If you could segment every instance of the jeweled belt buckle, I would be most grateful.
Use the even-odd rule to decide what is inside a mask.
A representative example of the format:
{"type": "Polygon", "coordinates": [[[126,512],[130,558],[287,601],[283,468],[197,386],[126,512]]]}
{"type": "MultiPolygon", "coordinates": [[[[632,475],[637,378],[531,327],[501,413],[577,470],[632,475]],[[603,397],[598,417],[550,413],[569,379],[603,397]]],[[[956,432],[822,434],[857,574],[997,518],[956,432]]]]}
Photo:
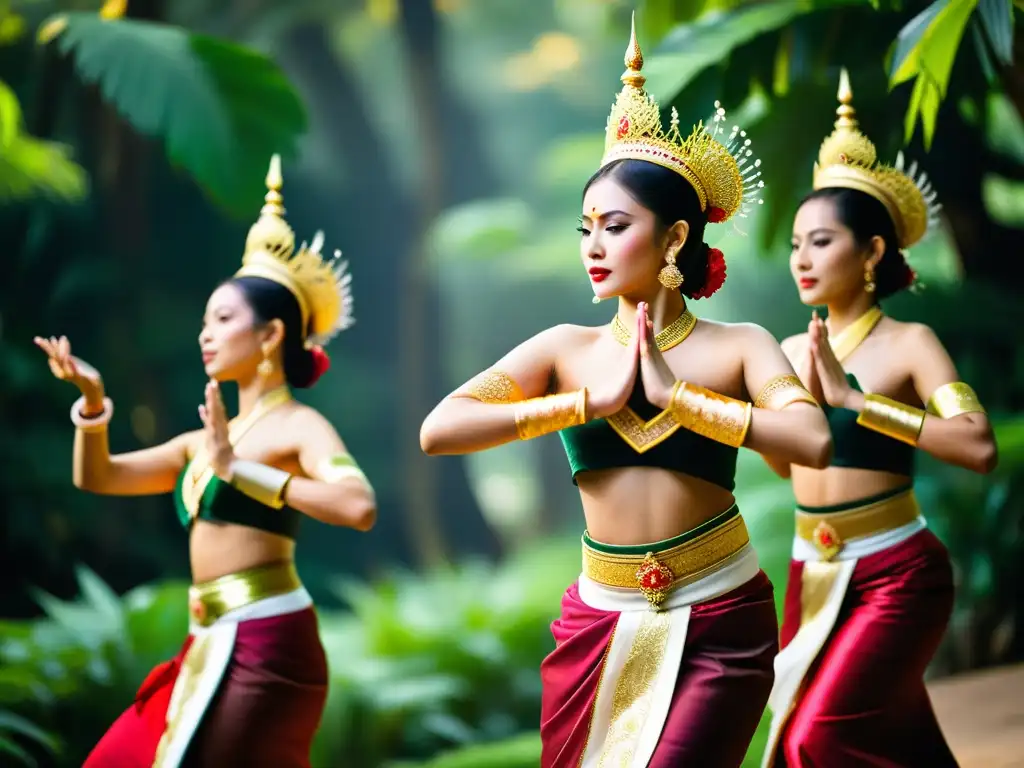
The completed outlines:
{"type": "Polygon", "coordinates": [[[196,622],[202,625],[206,618],[208,613],[205,603],[198,597],[192,597],[189,601],[189,611],[191,615],[196,622]]]}
{"type": "Polygon", "coordinates": [[[835,528],[825,521],[819,521],[812,534],[812,540],[814,545],[824,560],[829,561],[833,559],[841,550],[843,546],[842,540],[835,528]]]}
{"type": "Polygon", "coordinates": [[[661,605],[665,599],[675,579],[674,574],[668,566],[658,561],[652,552],[648,552],[644,560],[636,572],[636,577],[640,590],[655,611],[661,610],[661,605]]]}

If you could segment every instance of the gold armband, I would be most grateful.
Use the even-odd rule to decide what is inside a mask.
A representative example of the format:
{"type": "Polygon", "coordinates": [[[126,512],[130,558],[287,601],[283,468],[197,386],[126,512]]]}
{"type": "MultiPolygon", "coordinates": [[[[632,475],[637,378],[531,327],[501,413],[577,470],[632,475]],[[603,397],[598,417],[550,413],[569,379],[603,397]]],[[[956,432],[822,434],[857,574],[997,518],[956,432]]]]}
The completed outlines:
{"type": "Polygon", "coordinates": [[[776,411],[781,410],[796,402],[805,402],[818,406],[817,402],[804,386],[798,377],[792,374],[784,374],[771,379],[762,389],[754,401],[754,407],[776,411]]]}
{"type": "Polygon", "coordinates": [[[229,484],[239,491],[260,503],[278,510],[284,506],[284,494],[287,486],[292,476],[287,472],[261,463],[244,460],[235,460],[231,465],[231,477],[229,484]]]}
{"type": "Polygon", "coordinates": [[[669,408],[674,419],[686,429],[724,444],[737,448],[743,444],[749,429],[753,408],[752,404],[719,394],[700,386],[678,381],[672,389],[669,408]]]}
{"type": "Polygon", "coordinates": [[[858,416],[857,424],[915,447],[924,422],[925,413],[923,410],[904,404],[879,394],[866,394],[865,399],[865,406],[858,416]]]}
{"type": "Polygon", "coordinates": [[[335,483],[347,478],[358,478],[369,486],[369,481],[352,456],[346,453],[339,453],[325,458],[318,463],[316,470],[317,477],[324,482],[335,483]]]}
{"type": "Polygon", "coordinates": [[[506,403],[524,401],[524,392],[512,377],[500,371],[490,370],[479,374],[468,382],[455,395],[473,398],[485,403],[506,403]]]}
{"type": "Polygon", "coordinates": [[[978,412],[984,414],[986,412],[973,389],[967,384],[963,382],[952,382],[939,387],[931,396],[926,407],[927,412],[944,419],[948,419],[964,413],[978,412]]]}
{"type": "Polygon", "coordinates": [[[587,391],[585,387],[577,391],[530,399],[517,403],[514,414],[516,427],[520,439],[525,440],[585,423],[586,419],[587,391]]]}

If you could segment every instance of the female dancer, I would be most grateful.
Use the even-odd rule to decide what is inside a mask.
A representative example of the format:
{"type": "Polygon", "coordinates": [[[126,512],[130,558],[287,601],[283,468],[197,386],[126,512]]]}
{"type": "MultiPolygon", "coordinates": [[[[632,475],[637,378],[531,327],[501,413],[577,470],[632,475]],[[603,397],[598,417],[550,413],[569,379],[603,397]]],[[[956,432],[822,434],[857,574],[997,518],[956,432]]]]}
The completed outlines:
{"type": "Polygon", "coordinates": [[[96,370],[72,355],[68,339],[37,339],[56,377],[75,384],[83,394],[70,411],[76,430],[73,471],[75,486],[99,494],[136,495],[172,492],[182,525],[189,531],[191,567],[194,583],[190,590],[191,631],[177,657],[153,670],[139,689],[135,702],[113,725],[86,759],[86,768],[254,765],[309,766],[309,750],[327,695],[327,670],[314,609],[293,565],[295,540],[302,514],[326,523],[367,531],[375,521],[375,499],[371,487],[331,425],[317,411],[293,401],[288,387],[310,387],[326,368],[326,356],[318,346],[352,323],[348,274],[320,256],[321,235],[294,255],[294,233],[282,217],[280,162],[275,155],[267,181],[269,190],[261,216],[249,232],[242,268],[210,295],[199,340],[209,381],[199,412],[204,429],[183,434],[158,447],[111,456],[106,431],[114,410],[96,370]],[[219,385],[230,380],[239,386],[239,416],[227,421],[219,385]]]}
{"type": "Polygon", "coordinates": [[[814,313],[808,331],[782,343],[810,391],[823,401],[836,446],[831,468],[808,468],[797,462],[769,462],[785,477],[791,476],[797,503],[796,528],[775,684],[770,703],[775,718],[764,765],[812,766],[917,765],[933,768],[956,765],[933,715],[922,676],[946,628],[954,599],[951,569],[946,549],[926,527],[911,488],[915,447],[944,461],[986,474],[996,465],[996,448],[986,415],[970,386],[959,381],[956,369],[931,328],[918,324],[898,322],[883,315],[877,301],[913,284],[914,276],[901,251],[922,239],[938,208],[923,173],[915,183],[913,167],[905,174],[901,156],[893,169],[876,163],[875,147],[857,128],[846,71],[842,71],[835,131],[823,142],[814,174],[814,192],[802,203],[794,222],[791,267],[803,304],[828,306],[827,324],[814,313]]]}
{"type": "Polygon", "coordinates": [[[738,446],[787,457],[788,461],[819,467],[827,466],[832,445],[823,414],[797,379],[776,341],[760,327],[696,320],[683,299],[707,297],[720,287],[726,275],[721,253],[703,244],[705,225],[730,219],[760,186],[755,164],[743,175],[751,153],[742,133],[735,137],[741,162],[715,138],[724,115],[720,108],[708,129],[700,125],[684,140],[674,113],[669,132],[663,131],[657,104],[643,91],[642,58],[633,35],[626,56],[625,85],[611,111],[603,165],[584,187],[581,256],[598,299],[618,297],[618,311],[609,327],[558,326],[541,332],[444,399],[421,425],[421,445],[428,454],[463,454],[559,430],[584,507],[583,572],[563,597],[561,618],[552,625],[557,647],[542,664],[542,766],[739,766],[772,686],[777,630],[771,584],[760,569],[732,494],[738,446]]]}

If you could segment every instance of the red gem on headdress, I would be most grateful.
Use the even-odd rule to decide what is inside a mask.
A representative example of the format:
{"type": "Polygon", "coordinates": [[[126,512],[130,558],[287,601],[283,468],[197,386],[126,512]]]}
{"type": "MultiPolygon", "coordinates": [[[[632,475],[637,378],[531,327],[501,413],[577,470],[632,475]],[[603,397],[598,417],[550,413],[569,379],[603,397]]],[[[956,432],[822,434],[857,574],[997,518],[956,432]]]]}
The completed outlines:
{"type": "Polygon", "coordinates": [[[316,382],[330,367],[331,363],[329,356],[320,346],[313,346],[310,351],[313,358],[313,370],[311,384],[316,382]]]}
{"type": "Polygon", "coordinates": [[[630,127],[630,122],[628,117],[624,116],[619,119],[617,134],[617,138],[620,139],[624,137],[629,131],[630,127]]]}
{"type": "Polygon", "coordinates": [[[727,217],[725,210],[718,207],[713,206],[708,209],[708,223],[719,223],[725,220],[727,217]]]}
{"type": "Polygon", "coordinates": [[[708,248],[708,261],[707,276],[703,288],[691,297],[695,299],[708,298],[720,289],[726,280],[726,264],[723,253],[720,249],[714,248],[708,248]]]}

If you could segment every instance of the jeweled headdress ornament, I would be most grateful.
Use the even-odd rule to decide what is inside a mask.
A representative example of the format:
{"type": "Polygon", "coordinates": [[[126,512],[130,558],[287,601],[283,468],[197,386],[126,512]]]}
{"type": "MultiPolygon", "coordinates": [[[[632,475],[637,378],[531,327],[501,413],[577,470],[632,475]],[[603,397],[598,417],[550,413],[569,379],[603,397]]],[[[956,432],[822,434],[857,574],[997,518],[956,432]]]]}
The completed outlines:
{"type": "Polygon", "coordinates": [[[706,125],[701,121],[684,140],[680,132],[678,114],[673,106],[668,132],[663,129],[659,105],[643,88],[646,79],[641,73],[643,59],[633,24],[625,59],[626,69],[620,79],[624,84],[609,115],[606,132],[605,152],[601,162],[601,167],[617,160],[633,159],[651,162],[679,173],[693,186],[710,223],[724,222],[735,215],[745,216],[758,199],[763,186],[759,160],[753,157],[750,138],[735,125],[725,137],[725,110],[715,101],[715,112],[706,125]]]}
{"type": "Polygon", "coordinates": [[[936,201],[937,196],[924,172],[918,174],[916,162],[905,168],[902,152],[898,153],[894,167],[878,163],[875,145],[860,131],[851,102],[853,97],[846,68],[841,70],[838,94],[839,105],[833,132],[823,142],[820,148],[818,160],[814,167],[813,186],[814,190],[838,187],[859,190],[881,202],[894,222],[900,248],[908,248],[921,240],[938,222],[938,216],[941,206],[936,201]]]}
{"type": "Polygon", "coordinates": [[[326,259],[321,255],[324,234],[318,231],[308,247],[304,241],[296,253],[294,232],[284,219],[283,198],[280,191],[283,184],[280,157],[275,154],[271,160],[266,182],[268,190],[260,217],[249,230],[241,268],[235,273],[236,277],[250,276],[272,280],[287,288],[295,297],[300,307],[306,346],[325,345],[333,336],[354,324],[351,276],[347,271],[347,262],[340,261],[341,253],[336,250],[332,258],[326,259]]]}

